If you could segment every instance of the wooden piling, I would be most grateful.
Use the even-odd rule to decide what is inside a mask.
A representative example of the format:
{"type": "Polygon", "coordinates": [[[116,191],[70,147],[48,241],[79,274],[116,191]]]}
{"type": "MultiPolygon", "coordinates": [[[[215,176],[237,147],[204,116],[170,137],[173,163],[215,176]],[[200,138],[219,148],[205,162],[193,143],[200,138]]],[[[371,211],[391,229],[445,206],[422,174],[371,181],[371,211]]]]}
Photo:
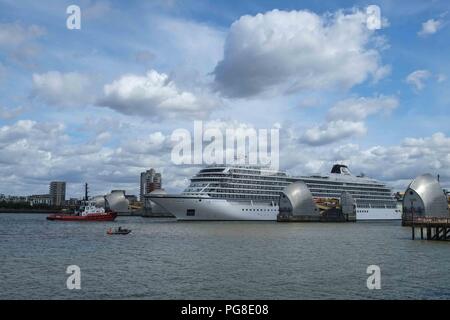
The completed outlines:
{"type": "Polygon", "coordinates": [[[418,228],[420,229],[420,239],[424,240],[424,229],[426,229],[426,240],[445,241],[450,241],[450,218],[443,218],[415,217],[413,222],[412,220],[407,221],[403,221],[403,226],[410,226],[412,230],[411,233],[413,241],[416,238],[415,233],[416,233],[415,229],[418,228]]]}

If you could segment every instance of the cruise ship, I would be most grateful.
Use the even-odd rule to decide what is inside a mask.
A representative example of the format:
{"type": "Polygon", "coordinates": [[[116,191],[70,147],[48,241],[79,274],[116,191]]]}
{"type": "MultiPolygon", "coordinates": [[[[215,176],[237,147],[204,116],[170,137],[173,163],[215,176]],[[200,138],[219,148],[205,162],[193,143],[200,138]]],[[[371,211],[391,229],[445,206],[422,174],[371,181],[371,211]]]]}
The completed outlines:
{"type": "Polygon", "coordinates": [[[261,166],[239,165],[214,165],[200,170],[191,180],[190,185],[179,195],[161,194],[150,195],[150,199],[181,220],[276,220],[278,212],[278,200],[283,189],[288,185],[296,181],[302,181],[306,183],[316,201],[327,199],[339,199],[342,192],[347,191],[352,195],[355,201],[357,220],[394,220],[401,219],[401,213],[398,209],[390,189],[384,184],[376,180],[361,176],[353,176],[346,165],[334,165],[330,174],[298,177],[292,177],[281,171],[275,171],[261,166]]]}

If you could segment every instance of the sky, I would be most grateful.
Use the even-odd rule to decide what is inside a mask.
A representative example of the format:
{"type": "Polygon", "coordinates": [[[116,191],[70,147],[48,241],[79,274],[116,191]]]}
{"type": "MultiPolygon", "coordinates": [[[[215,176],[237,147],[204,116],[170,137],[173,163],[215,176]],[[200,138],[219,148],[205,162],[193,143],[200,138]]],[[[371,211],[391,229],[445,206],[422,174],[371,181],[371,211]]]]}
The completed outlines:
{"type": "Polygon", "coordinates": [[[170,138],[175,129],[193,130],[195,121],[202,121],[206,126],[225,130],[229,128],[279,129],[280,168],[293,175],[328,173],[334,163],[344,163],[356,174],[362,173],[385,182],[396,191],[403,191],[414,177],[426,172],[439,177],[442,187],[450,188],[450,78],[450,3],[444,0],[426,1],[202,1],[170,0],[136,1],[89,0],[77,1],[24,1],[0,0],[0,193],[11,195],[47,194],[49,182],[55,180],[67,181],[67,197],[82,197],[84,182],[89,182],[92,194],[102,194],[114,189],[124,189],[130,194],[139,194],[139,173],[152,167],[163,174],[163,188],[170,192],[179,192],[187,186],[190,177],[198,171],[199,166],[175,164],[170,156],[175,142],[170,138]],[[67,29],[67,8],[75,4],[81,9],[81,29],[67,29]],[[380,28],[369,27],[367,9],[372,4],[380,9],[380,28]]]}

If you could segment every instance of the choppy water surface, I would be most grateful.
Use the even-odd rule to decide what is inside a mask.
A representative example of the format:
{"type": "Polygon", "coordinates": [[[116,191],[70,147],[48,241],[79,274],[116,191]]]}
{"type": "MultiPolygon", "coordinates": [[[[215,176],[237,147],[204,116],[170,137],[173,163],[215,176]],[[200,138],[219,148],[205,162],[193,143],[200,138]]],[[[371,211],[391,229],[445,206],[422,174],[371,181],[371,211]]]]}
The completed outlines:
{"type": "Polygon", "coordinates": [[[402,228],[399,222],[307,224],[264,222],[176,222],[172,220],[135,217],[119,217],[114,223],[79,223],[46,221],[45,215],[11,214],[0,214],[0,299],[177,299],[411,299],[450,299],[450,242],[412,241],[409,228],[402,228]],[[366,267],[373,264],[381,267],[381,290],[368,290],[366,286],[366,267]],[[66,267],[75,264],[81,268],[81,290],[67,290],[66,285],[66,267]],[[119,226],[133,229],[129,236],[106,236],[106,229],[119,226]]]}

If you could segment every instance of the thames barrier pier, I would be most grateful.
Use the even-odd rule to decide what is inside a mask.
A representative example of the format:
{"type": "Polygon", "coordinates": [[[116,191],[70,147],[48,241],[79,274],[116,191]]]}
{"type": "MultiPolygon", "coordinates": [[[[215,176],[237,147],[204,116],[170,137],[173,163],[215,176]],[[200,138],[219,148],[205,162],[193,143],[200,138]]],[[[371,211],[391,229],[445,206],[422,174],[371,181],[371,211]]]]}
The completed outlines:
{"type": "Polygon", "coordinates": [[[450,218],[433,218],[419,217],[404,223],[405,226],[411,226],[412,234],[412,239],[415,240],[417,234],[420,230],[420,240],[433,240],[450,241],[450,218]]]}
{"type": "Polygon", "coordinates": [[[277,222],[341,222],[356,221],[356,216],[354,208],[354,201],[352,197],[348,192],[344,192],[341,196],[341,208],[320,208],[315,202],[312,194],[306,184],[302,181],[298,181],[285,187],[281,194],[279,202],[279,213],[277,216],[277,222]]]}
{"type": "Polygon", "coordinates": [[[418,177],[412,181],[405,192],[403,200],[403,210],[402,225],[406,227],[411,227],[412,240],[416,239],[416,235],[420,230],[420,239],[450,241],[450,218],[447,197],[444,192],[439,183],[434,177],[429,174],[425,174],[418,177]]]}

